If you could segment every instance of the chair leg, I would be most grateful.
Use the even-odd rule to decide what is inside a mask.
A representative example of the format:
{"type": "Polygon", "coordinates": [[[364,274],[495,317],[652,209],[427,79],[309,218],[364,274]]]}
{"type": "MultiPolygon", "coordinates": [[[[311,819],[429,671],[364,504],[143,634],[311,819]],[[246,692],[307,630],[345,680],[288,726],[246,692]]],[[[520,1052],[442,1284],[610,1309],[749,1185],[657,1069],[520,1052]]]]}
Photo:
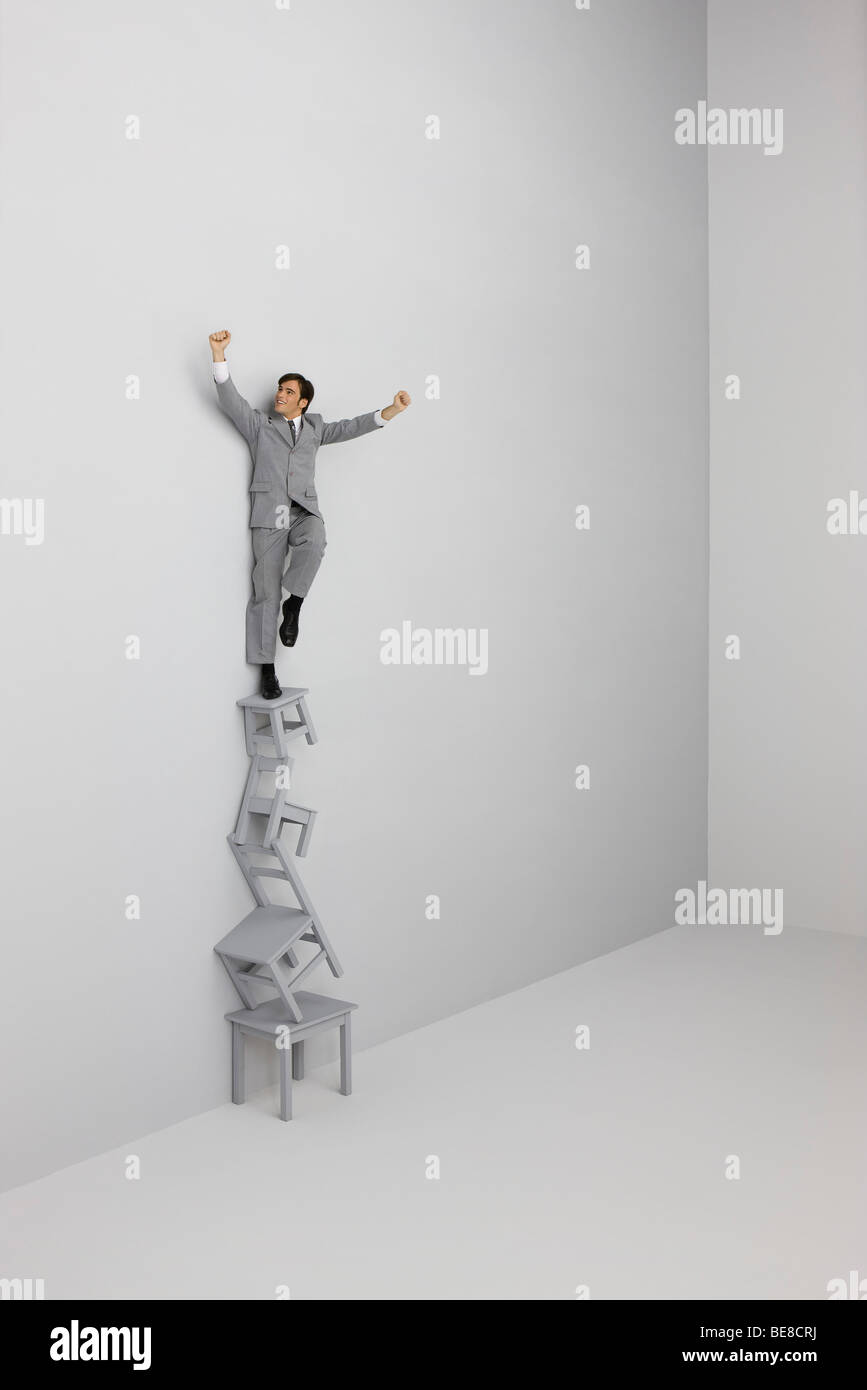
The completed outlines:
{"type": "Polygon", "coordinates": [[[245,1038],[240,1026],[237,1022],[232,1022],[232,1100],[234,1104],[243,1104],[245,1100],[245,1038]]]}
{"type": "Polygon", "coordinates": [[[297,702],[297,708],[301,719],[306,726],[305,737],[308,744],[312,744],[317,741],[317,737],[315,729],[313,725],[305,699],[302,696],[297,702]]]}
{"type": "Polygon", "coordinates": [[[340,1093],[344,1095],[351,1095],[351,1016],[348,1012],[340,1026],[340,1093]]]}
{"type": "Polygon", "coordinates": [[[287,1047],[279,1049],[280,1061],[280,1118],[284,1121],[292,1120],[292,1088],[291,1061],[292,1047],[287,1047]]]}
{"type": "Polygon", "coordinates": [[[292,1077],[296,1080],[301,1080],[304,1076],[304,1041],[302,1040],[292,1044],[292,1077]]]}

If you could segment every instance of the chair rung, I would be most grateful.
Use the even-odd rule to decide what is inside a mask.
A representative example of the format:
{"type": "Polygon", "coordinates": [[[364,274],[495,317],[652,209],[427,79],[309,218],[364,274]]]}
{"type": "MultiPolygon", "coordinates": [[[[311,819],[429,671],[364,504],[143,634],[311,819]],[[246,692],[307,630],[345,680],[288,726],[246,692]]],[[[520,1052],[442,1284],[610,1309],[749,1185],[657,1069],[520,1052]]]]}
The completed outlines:
{"type": "MultiPolygon", "coordinates": [[[[303,722],[291,722],[284,724],[283,735],[287,741],[307,733],[308,726],[303,722]]],[[[273,744],[274,736],[268,725],[255,731],[252,736],[252,742],[266,741],[273,744]]]]}
{"type": "MultiPolygon", "coordinates": [[[[301,979],[327,954],[324,947],[320,947],[319,951],[296,973],[288,983],[288,987],[290,991],[294,991],[301,979]]],[[[310,939],[305,937],[300,939],[310,939]]]]}
{"type": "MultiPolygon", "coordinates": [[[[310,809],[292,804],[286,804],[280,811],[280,820],[287,820],[297,824],[306,824],[310,817],[310,809]]],[[[250,798],[248,809],[249,814],[270,816],[273,804],[273,798],[257,797],[250,798]]]]}

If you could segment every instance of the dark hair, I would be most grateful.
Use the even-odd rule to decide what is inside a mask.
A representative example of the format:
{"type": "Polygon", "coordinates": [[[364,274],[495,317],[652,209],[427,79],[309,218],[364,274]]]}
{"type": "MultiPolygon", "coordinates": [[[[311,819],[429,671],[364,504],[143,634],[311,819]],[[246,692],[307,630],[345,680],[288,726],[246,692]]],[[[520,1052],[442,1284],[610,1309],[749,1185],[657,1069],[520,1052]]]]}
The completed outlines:
{"type": "Polygon", "coordinates": [[[302,409],[302,414],[306,412],[314,396],[314,388],[311,382],[302,375],[295,373],[287,373],[280,377],[278,382],[278,386],[289,380],[295,381],[299,383],[299,394],[301,399],[306,399],[307,403],[302,409]]]}

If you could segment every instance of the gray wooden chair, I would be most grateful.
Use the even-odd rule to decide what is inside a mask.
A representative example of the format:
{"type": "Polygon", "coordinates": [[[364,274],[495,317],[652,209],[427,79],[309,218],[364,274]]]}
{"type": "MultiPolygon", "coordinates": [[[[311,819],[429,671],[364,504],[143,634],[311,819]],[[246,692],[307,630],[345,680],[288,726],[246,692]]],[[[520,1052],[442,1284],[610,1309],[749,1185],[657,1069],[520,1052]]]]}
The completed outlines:
{"type": "Polygon", "coordinates": [[[297,997],[304,1010],[303,1023],[290,1018],[278,1000],[273,1000],[254,1009],[239,1010],[225,1015],[232,1025],[232,1102],[243,1105],[246,1098],[246,1037],[250,1035],[270,1039],[275,1045],[280,1061],[280,1119],[290,1121],[293,1113],[292,1080],[302,1079],[304,1074],[304,1041],[314,1034],[336,1026],[340,1031],[340,1094],[351,1094],[351,1013],[358,1006],[354,1003],[301,992],[297,997]]]}

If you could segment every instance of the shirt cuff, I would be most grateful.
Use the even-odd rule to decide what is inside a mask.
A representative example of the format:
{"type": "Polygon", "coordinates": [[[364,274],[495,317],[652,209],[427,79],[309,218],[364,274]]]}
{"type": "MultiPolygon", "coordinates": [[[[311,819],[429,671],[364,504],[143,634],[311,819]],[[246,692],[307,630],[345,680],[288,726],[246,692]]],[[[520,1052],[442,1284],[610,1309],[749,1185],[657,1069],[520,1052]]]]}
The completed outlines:
{"type": "Polygon", "coordinates": [[[387,421],[383,418],[381,410],[376,410],[374,417],[375,425],[379,427],[383,426],[387,421]]]}
{"type": "Polygon", "coordinates": [[[227,362],[214,362],[213,365],[214,378],[215,382],[220,383],[227,381],[229,378],[229,366],[227,362]]]}

